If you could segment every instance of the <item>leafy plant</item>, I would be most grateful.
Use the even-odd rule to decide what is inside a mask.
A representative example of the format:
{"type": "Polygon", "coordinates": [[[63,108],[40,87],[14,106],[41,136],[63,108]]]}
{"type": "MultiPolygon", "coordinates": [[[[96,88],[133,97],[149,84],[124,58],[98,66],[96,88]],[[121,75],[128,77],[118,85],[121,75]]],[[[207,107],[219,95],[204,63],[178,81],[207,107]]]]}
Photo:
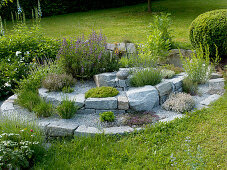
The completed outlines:
{"type": "Polygon", "coordinates": [[[103,122],[113,122],[115,119],[114,113],[111,111],[107,112],[100,113],[100,121],[103,122]]]}
{"type": "Polygon", "coordinates": [[[85,98],[99,98],[112,97],[118,95],[119,91],[115,88],[111,87],[107,87],[103,86],[104,87],[99,87],[93,88],[89,90],[85,93],[85,98]]]}
{"type": "Polygon", "coordinates": [[[43,100],[39,101],[41,102],[36,105],[35,106],[33,109],[33,110],[35,113],[37,117],[51,117],[49,116],[53,115],[54,109],[52,105],[53,104],[47,103],[42,99],[43,100]]]}
{"type": "Polygon", "coordinates": [[[138,54],[141,61],[140,61],[144,66],[142,67],[149,67],[156,66],[158,62],[159,63],[164,61],[162,60],[165,60],[165,57],[168,53],[171,43],[171,37],[169,32],[169,28],[171,23],[170,17],[169,19],[170,14],[166,14],[162,13],[159,15],[154,16],[153,21],[150,25],[149,27],[149,31],[150,33],[147,38],[147,42],[139,46],[139,54],[138,54]]]}
{"type": "Polygon", "coordinates": [[[182,82],[182,86],[183,92],[188,93],[191,95],[196,95],[198,92],[198,83],[196,82],[194,82],[186,77],[187,78],[184,78],[182,82]]]}
{"type": "Polygon", "coordinates": [[[211,74],[214,70],[214,66],[218,63],[219,59],[219,58],[216,52],[216,57],[214,61],[213,59],[213,64],[211,61],[209,55],[210,55],[208,46],[203,49],[205,49],[205,53],[203,50],[202,45],[200,48],[196,50],[196,55],[194,52],[191,57],[192,58],[185,58],[185,60],[181,54],[181,57],[182,63],[188,79],[199,84],[202,84],[206,82],[210,79],[211,75],[211,74]]]}
{"type": "Polygon", "coordinates": [[[142,69],[138,71],[136,71],[134,72],[132,78],[130,80],[130,84],[135,87],[139,87],[147,85],[151,85],[153,86],[161,82],[162,78],[162,76],[159,70],[151,68],[144,68],[146,69],[142,69]]]}
{"type": "Polygon", "coordinates": [[[67,74],[71,74],[74,78],[90,78],[94,75],[99,73],[117,70],[119,66],[118,67],[118,62],[119,58],[114,54],[112,55],[107,51],[105,47],[106,45],[106,39],[101,32],[98,36],[98,34],[94,31],[93,31],[88,38],[88,40],[85,40],[84,37],[80,37],[76,40],[73,40],[69,41],[65,39],[63,40],[62,45],[59,51],[58,56],[58,60],[61,65],[61,67],[65,70],[67,74]]]}
{"type": "Polygon", "coordinates": [[[76,82],[76,80],[70,75],[64,74],[66,73],[62,74],[61,74],[52,73],[48,74],[45,78],[42,83],[42,86],[50,91],[60,91],[65,87],[69,87],[75,84],[76,82]]]}
{"type": "Polygon", "coordinates": [[[71,101],[66,98],[66,99],[63,100],[61,104],[57,106],[56,111],[57,109],[57,113],[61,118],[65,119],[69,119],[73,117],[76,113],[78,109],[78,108],[79,107],[75,106],[75,102],[73,101],[71,101]]]}
{"type": "Polygon", "coordinates": [[[70,93],[74,92],[74,89],[69,86],[66,86],[62,88],[62,92],[65,93],[70,93]]]}

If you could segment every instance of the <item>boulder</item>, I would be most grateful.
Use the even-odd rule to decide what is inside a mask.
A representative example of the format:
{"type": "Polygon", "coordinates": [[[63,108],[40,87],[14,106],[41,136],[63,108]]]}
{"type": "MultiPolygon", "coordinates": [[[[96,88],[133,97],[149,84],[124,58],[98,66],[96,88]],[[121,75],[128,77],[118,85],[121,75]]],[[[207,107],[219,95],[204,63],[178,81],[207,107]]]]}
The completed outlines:
{"type": "Polygon", "coordinates": [[[85,104],[85,109],[91,109],[110,110],[117,109],[117,99],[114,97],[109,97],[105,98],[90,98],[86,99],[85,104]]]}
{"type": "Polygon", "coordinates": [[[192,55],[193,51],[189,50],[180,49],[180,51],[179,53],[179,49],[173,49],[169,51],[169,55],[167,57],[167,62],[168,64],[172,64],[176,67],[182,67],[182,64],[180,56],[180,52],[181,52],[182,56],[186,58],[186,57],[190,57],[192,55]]]}
{"type": "Polygon", "coordinates": [[[106,86],[114,87],[115,85],[116,72],[111,72],[113,73],[105,73],[99,74],[94,76],[94,80],[95,82],[97,87],[106,86]]]}
{"type": "Polygon", "coordinates": [[[133,54],[131,53],[136,53],[136,47],[134,43],[126,43],[126,47],[127,53],[133,54]]]}
{"type": "Polygon", "coordinates": [[[126,92],[128,99],[130,108],[136,111],[150,111],[156,106],[159,104],[159,97],[158,92],[156,88],[152,86],[145,86],[143,87],[130,89],[126,92]]]}

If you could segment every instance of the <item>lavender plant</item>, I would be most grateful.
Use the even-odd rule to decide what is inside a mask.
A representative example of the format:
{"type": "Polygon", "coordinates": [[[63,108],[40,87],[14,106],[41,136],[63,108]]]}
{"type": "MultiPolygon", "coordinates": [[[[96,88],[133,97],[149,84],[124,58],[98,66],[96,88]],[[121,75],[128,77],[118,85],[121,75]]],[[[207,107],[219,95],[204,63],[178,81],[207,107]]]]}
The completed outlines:
{"type": "Polygon", "coordinates": [[[77,41],[73,39],[69,40],[63,39],[61,48],[60,49],[57,56],[59,62],[62,67],[66,72],[68,74],[74,75],[73,76],[73,77],[86,79],[90,78],[94,75],[99,73],[117,70],[119,66],[118,65],[118,61],[119,61],[118,57],[114,54],[111,55],[106,49],[106,39],[104,35],[100,32],[100,34],[97,34],[94,30],[87,39],[89,40],[85,40],[84,36],[78,37],[77,41]]]}

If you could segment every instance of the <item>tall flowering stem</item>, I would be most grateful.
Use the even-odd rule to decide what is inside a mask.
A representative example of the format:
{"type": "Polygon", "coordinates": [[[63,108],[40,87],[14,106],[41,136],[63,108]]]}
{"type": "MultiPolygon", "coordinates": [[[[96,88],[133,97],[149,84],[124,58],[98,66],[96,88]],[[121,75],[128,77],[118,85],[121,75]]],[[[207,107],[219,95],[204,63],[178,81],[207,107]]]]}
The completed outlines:
{"type": "Polygon", "coordinates": [[[78,37],[77,40],[69,40],[63,39],[61,48],[60,49],[57,57],[61,64],[68,74],[72,74],[75,78],[90,78],[94,75],[103,72],[111,71],[119,69],[118,68],[118,60],[119,60],[117,56],[111,56],[109,52],[106,49],[106,39],[104,35],[102,33],[98,34],[94,31],[91,31],[93,32],[89,35],[88,40],[85,40],[84,36],[78,37]]]}

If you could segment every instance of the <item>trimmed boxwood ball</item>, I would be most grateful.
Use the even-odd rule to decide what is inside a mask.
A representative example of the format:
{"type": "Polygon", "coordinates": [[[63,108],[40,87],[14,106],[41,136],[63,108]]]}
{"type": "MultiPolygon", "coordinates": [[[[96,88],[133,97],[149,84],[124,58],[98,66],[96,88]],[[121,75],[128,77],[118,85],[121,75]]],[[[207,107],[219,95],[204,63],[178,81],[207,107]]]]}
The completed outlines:
{"type": "Polygon", "coordinates": [[[109,97],[113,97],[117,95],[118,95],[119,91],[116,88],[103,86],[104,87],[99,87],[93,88],[89,90],[85,93],[85,98],[102,98],[109,97]]]}
{"type": "Polygon", "coordinates": [[[215,44],[217,47],[219,56],[224,57],[222,56],[227,56],[227,9],[221,9],[219,10],[215,10],[204,13],[198,16],[192,23],[190,27],[190,39],[191,43],[194,48],[200,48],[201,44],[204,48],[207,44],[209,47],[210,55],[215,57],[216,53],[216,49],[215,44]]]}

